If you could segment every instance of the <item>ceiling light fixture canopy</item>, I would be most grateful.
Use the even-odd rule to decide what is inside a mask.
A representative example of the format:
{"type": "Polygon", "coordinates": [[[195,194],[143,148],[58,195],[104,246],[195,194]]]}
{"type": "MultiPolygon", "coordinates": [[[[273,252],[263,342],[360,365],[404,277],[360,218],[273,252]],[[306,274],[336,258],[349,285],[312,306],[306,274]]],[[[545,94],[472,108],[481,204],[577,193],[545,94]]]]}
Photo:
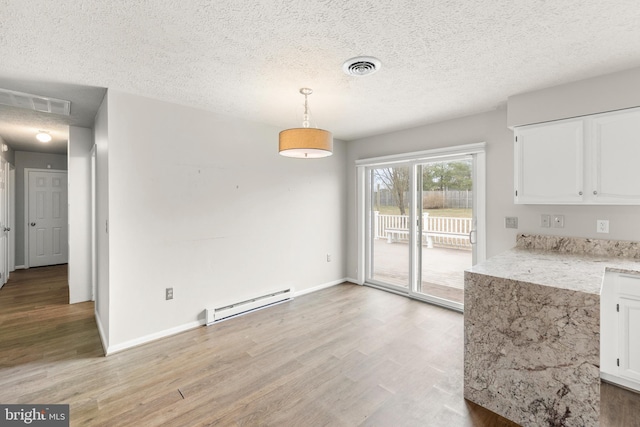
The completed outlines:
{"type": "Polygon", "coordinates": [[[41,142],[46,143],[51,141],[53,139],[52,138],[49,132],[43,131],[39,131],[37,135],[36,133],[36,139],[41,142]]]}
{"type": "Polygon", "coordinates": [[[303,128],[294,128],[281,131],[279,135],[279,154],[287,157],[302,158],[320,158],[332,155],[333,143],[332,133],[328,131],[316,128],[309,128],[309,122],[308,95],[312,94],[312,89],[306,88],[301,88],[300,93],[304,95],[305,99],[303,121],[303,128]]]}

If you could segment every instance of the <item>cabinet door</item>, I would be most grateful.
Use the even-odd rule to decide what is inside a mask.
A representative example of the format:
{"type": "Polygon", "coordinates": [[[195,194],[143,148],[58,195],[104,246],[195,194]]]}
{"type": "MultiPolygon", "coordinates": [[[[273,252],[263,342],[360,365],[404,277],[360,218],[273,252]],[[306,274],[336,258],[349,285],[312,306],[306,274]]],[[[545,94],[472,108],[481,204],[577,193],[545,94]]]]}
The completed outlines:
{"type": "Polygon", "coordinates": [[[593,199],[595,203],[624,204],[640,204],[640,109],[633,109],[597,115],[593,117],[591,126],[592,138],[592,153],[593,199]]]}
{"type": "Polygon", "coordinates": [[[571,119],[551,123],[547,123],[516,128],[515,135],[515,203],[526,204],[566,204],[579,203],[583,201],[583,166],[584,162],[583,153],[584,142],[583,137],[583,119],[571,119]]]}
{"type": "Polygon", "coordinates": [[[620,298],[619,301],[620,306],[619,319],[619,350],[620,360],[619,375],[632,380],[640,381],[640,299],[620,298]]]}

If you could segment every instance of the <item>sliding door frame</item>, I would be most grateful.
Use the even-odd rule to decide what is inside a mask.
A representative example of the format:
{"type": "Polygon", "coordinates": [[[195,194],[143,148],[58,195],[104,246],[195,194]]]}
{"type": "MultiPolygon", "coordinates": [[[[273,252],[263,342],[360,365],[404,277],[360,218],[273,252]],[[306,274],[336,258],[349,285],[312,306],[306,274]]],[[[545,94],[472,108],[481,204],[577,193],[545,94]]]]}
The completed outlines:
{"type": "Polygon", "coordinates": [[[357,280],[359,284],[367,285],[459,311],[463,312],[463,305],[439,298],[426,296],[416,292],[416,281],[419,276],[417,225],[416,221],[409,221],[409,282],[407,291],[395,288],[388,288],[366,280],[372,275],[366,270],[372,266],[369,244],[372,240],[371,231],[371,219],[368,213],[371,205],[370,194],[370,170],[376,167],[401,165],[410,167],[411,178],[409,191],[411,196],[409,209],[413,218],[416,214],[417,192],[417,181],[416,177],[418,165],[429,162],[450,160],[466,156],[473,156],[473,203],[474,225],[477,243],[474,247],[473,254],[473,265],[486,259],[486,170],[485,142],[475,143],[396,155],[356,160],[357,194],[356,208],[357,212],[358,259],[357,280]]]}

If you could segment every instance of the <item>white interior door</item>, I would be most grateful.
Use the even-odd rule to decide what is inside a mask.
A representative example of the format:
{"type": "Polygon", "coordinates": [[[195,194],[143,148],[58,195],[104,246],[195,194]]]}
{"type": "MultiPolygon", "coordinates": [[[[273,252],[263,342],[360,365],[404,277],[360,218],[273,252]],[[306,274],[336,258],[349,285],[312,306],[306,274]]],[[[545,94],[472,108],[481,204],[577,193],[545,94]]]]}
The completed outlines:
{"type": "Polygon", "coordinates": [[[0,287],[6,283],[8,274],[8,255],[7,232],[9,228],[8,226],[7,205],[7,177],[5,172],[8,168],[5,159],[0,159],[0,287]]]}
{"type": "Polygon", "coordinates": [[[68,263],[68,238],[67,201],[67,171],[40,171],[30,170],[28,174],[28,221],[26,225],[28,230],[28,237],[29,267],[68,263]]]}

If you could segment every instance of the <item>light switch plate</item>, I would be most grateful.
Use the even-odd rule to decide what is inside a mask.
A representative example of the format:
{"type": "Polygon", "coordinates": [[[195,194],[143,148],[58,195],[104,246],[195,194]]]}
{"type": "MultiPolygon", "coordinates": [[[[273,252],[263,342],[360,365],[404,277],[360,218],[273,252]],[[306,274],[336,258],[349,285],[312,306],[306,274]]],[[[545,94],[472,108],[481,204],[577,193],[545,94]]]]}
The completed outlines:
{"type": "Polygon", "coordinates": [[[541,227],[546,228],[550,228],[551,226],[551,216],[548,214],[541,214],[540,225],[541,227]]]}
{"type": "Polygon", "coordinates": [[[553,215],[553,227],[556,228],[564,228],[564,215],[553,215]]]}

